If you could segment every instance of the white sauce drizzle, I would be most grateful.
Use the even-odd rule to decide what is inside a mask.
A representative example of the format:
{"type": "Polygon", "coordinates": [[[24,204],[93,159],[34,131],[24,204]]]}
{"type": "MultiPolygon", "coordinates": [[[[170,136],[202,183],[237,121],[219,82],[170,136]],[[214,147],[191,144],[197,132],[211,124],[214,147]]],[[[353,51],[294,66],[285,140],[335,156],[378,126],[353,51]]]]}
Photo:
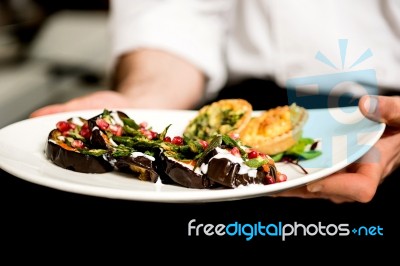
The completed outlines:
{"type": "Polygon", "coordinates": [[[110,115],[114,121],[114,123],[119,125],[122,126],[124,125],[123,121],[120,118],[117,112],[111,112],[110,115]]]}
{"type": "Polygon", "coordinates": [[[183,167],[188,168],[188,169],[193,171],[193,169],[195,173],[199,175],[202,175],[202,171],[198,168],[194,169],[195,165],[194,167],[192,164],[185,163],[175,159],[171,157],[169,157],[169,160],[171,160],[176,162],[182,165],[183,167]]]}
{"type": "Polygon", "coordinates": [[[73,117],[72,119],[72,123],[78,125],[79,126],[83,126],[84,124],[82,120],[78,117],[73,117]]]}
{"type": "Polygon", "coordinates": [[[103,156],[102,156],[104,160],[109,162],[114,168],[115,166],[115,165],[117,161],[116,159],[112,158],[113,159],[108,159],[106,155],[104,153],[103,156]]]}
{"type": "Polygon", "coordinates": [[[139,157],[141,156],[146,158],[152,161],[155,161],[155,158],[151,156],[141,152],[132,152],[130,156],[133,158],[139,157]]]}
{"type": "Polygon", "coordinates": [[[208,164],[202,163],[202,165],[200,167],[201,172],[205,174],[208,172],[208,164]]]}
{"type": "Polygon", "coordinates": [[[162,185],[163,185],[161,178],[158,177],[155,183],[157,186],[162,185]]]}
{"type": "Polygon", "coordinates": [[[115,147],[119,146],[118,145],[118,144],[114,142],[112,138],[109,138],[110,143],[115,147]]]}
{"type": "MultiPolygon", "coordinates": [[[[257,173],[257,169],[256,168],[252,168],[246,165],[241,157],[236,156],[232,154],[227,150],[222,149],[218,147],[216,148],[217,154],[210,159],[210,161],[215,158],[216,159],[220,159],[224,158],[227,159],[233,163],[236,163],[240,165],[240,168],[238,174],[248,174],[249,177],[255,178],[257,173]]],[[[206,174],[208,171],[208,164],[203,163],[200,168],[202,173],[206,174]]]]}

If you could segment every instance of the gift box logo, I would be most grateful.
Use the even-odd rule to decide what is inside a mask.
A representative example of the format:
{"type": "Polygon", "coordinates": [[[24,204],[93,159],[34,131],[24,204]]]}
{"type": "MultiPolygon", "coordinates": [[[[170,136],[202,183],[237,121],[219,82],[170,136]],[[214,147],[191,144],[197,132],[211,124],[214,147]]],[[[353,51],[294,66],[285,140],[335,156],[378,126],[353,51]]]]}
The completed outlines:
{"type": "MultiPolygon", "coordinates": [[[[332,68],[334,73],[330,74],[316,75],[292,78],[287,80],[286,84],[289,104],[294,103],[308,109],[320,109],[319,115],[318,119],[307,124],[315,133],[319,132],[325,158],[331,158],[330,161],[319,159],[304,161],[304,166],[314,168],[327,167],[331,166],[341,160],[344,160],[354,154],[355,149],[371,149],[358,141],[364,135],[372,132],[362,126],[367,122],[365,117],[360,116],[358,108],[358,100],[361,95],[374,95],[378,94],[378,89],[375,69],[351,70],[373,56],[372,52],[369,48],[361,54],[356,61],[349,64],[346,63],[346,56],[348,41],[347,39],[338,39],[341,62],[340,68],[319,51],[316,54],[315,59],[332,68]],[[339,129],[345,124],[352,127],[356,130],[343,134],[340,130],[326,134],[321,127],[327,123],[339,129]],[[341,149],[342,158],[336,158],[338,153],[338,149],[341,149]],[[339,138],[341,144],[339,148],[337,145],[339,138]],[[357,143],[356,148],[353,143],[357,143]]],[[[376,160],[380,157],[376,154],[368,160],[376,160]]]]}

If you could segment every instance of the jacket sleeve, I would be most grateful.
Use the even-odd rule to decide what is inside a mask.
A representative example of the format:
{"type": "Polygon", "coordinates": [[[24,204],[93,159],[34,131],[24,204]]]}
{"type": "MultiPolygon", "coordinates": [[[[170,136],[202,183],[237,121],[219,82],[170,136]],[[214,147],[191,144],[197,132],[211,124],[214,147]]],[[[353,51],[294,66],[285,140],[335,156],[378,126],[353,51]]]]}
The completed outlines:
{"type": "Polygon", "coordinates": [[[211,96],[223,86],[226,80],[226,69],[224,55],[224,48],[227,28],[228,14],[232,1],[228,0],[112,0],[111,9],[112,62],[125,53],[141,48],[148,48],[161,49],[175,54],[187,60],[203,71],[207,78],[207,96],[211,96]]]}

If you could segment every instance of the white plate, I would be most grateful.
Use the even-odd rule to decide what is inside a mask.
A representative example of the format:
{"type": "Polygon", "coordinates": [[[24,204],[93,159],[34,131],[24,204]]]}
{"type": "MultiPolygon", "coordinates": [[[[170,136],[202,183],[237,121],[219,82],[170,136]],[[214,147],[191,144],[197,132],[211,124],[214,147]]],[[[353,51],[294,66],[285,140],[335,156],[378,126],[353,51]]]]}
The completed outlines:
{"type": "MultiPolygon", "coordinates": [[[[116,172],[101,174],[89,174],[79,173],[64,169],[53,164],[44,157],[44,148],[48,134],[58,121],[67,119],[74,116],[89,118],[102,112],[102,110],[96,110],[62,113],[31,119],[24,120],[0,129],[0,167],[6,171],[22,179],[38,184],[65,191],[103,197],[120,199],[155,202],[207,202],[233,200],[269,195],[281,191],[304,185],[324,177],[350,164],[365,154],[380,137],[386,125],[373,122],[363,117],[356,107],[352,107],[342,108],[309,110],[309,119],[304,128],[303,136],[321,140],[322,156],[301,163],[309,172],[305,175],[299,168],[290,164],[277,163],[278,170],[288,175],[288,181],[267,185],[255,185],[230,189],[209,190],[205,189],[190,189],[174,185],[156,184],[131,178],[124,174],[116,172]]],[[[167,125],[172,124],[168,132],[168,136],[180,135],[188,121],[195,115],[197,111],[150,110],[120,109],[138,122],[147,121],[156,131],[161,132],[167,125]]]]}

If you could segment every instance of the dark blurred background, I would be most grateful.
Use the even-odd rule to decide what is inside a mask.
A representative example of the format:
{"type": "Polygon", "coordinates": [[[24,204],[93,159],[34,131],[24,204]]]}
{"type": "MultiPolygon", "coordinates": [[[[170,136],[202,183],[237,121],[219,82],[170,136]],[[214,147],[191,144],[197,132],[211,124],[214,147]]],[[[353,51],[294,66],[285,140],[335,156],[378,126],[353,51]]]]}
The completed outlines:
{"type": "Polygon", "coordinates": [[[54,1],[46,0],[0,0],[0,113],[4,115],[0,116],[0,128],[17,121],[27,118],[30,112],[41,106],[52,103],[61,102],[91,91],[108,88],[108,61],[109,57],[108,28],[108,20],[109,2],[104,0],[87,0],[83,1],[71,0],[54,1]]]}

